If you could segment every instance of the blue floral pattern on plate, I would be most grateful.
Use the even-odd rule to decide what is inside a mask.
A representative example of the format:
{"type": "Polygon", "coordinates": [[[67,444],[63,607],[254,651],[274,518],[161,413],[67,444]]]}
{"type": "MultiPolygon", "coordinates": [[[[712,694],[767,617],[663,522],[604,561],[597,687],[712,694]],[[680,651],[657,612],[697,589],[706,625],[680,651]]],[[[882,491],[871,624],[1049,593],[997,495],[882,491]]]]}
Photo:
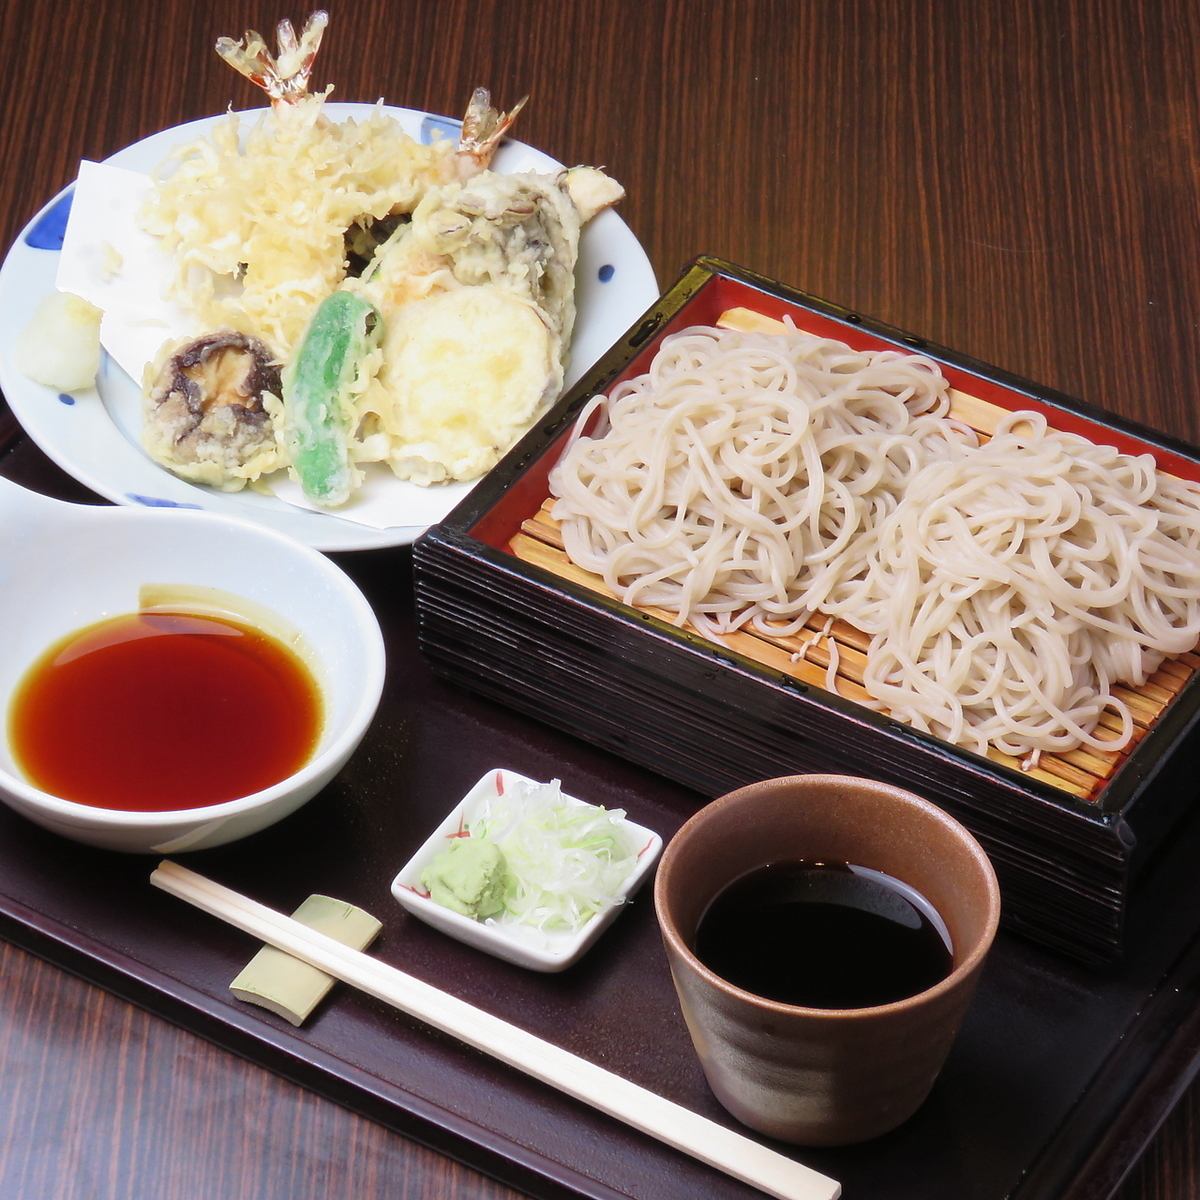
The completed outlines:
{"type": "Polygon", "coordinates": [[[422,144],[428,145],[439,138],[458,142],[461,136],[461,122],[446,117],[427,115],[421,120],[420,135],[420,140],[422,144]]]}
{"type": "Polygon", "coordinates": [[[170,499],[151,496],[130,492],[125,494],[131,502],[153,508],[177,508],[200,509],[204,506],[199,504],[176,501],[170,499]]]}
{"type": "Polygon", "coordinates": [[[66,191],[56,202],[47,209],[25,235],[26,244],[36,249],[61,251],[73,199],[73,188],[66,191]]]}
{"type": "Polygon", "coordinates": [[[612,279],[615,272],[615,267],[611,264],[605,264],[600,267],[598,273],[598,277],[601,283],[607,283],[612,279]]]}

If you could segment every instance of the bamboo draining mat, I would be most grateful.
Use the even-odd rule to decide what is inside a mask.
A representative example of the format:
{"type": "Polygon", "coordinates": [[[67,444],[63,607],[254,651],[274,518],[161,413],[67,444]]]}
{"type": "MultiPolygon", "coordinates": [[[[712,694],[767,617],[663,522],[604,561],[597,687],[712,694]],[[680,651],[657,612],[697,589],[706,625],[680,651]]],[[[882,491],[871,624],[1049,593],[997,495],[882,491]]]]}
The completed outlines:
{"type": "MultiPolygon", "coordinates": [[[[870,701],[862,682],[869,636],[843,621],[834,620],[825,636],[826,616],[816,615],[802,632],[777,638],[744,629],[720,638],[721,646],[824,691],[831,654],[829,640],[837,643],[836,690],[841,697],[861,702],[870,701]]],[[[1151,678],[1139,688],[1116,687],[1112,691],[1129,706],[1135,725],[1133,740],[1124,752],[1109,752],[1084,748],[1061,754],[1042,754],[1039,763],[1024,774],[1081,799],[1094,800],[1133,747],[1200,666],[1200,656],[1193,652],[1165,661],[1151,678]]],[[[614,596],[601,578],[576,566],[566,557],[558,524],[550,514],[553,499],[547,499],[536,513],[525,521],[509,545],[516,557],[599,594],[614,596]]],[[[952,389],[950,415],[962,421],[987,437],[1008,410],[952,389]]],[[[747,309],[730,309],[717,321],[722,327],[747,331],[780,332],[786,327],[778,321],[747,309]]],[[[1021,761],[992,748],[987,757],[1006,766],[1021,770],[1021,761]]],[[[1115,734],[1121,728],[1116,714],[1105,712],[1099,726],[1115,734]]],[[[638,606],[640,610],[672,623],[675,615],[661,609],[638,606]]],[[[682,627],[694,633],[698,632],[687,623],[682,627]]]]}

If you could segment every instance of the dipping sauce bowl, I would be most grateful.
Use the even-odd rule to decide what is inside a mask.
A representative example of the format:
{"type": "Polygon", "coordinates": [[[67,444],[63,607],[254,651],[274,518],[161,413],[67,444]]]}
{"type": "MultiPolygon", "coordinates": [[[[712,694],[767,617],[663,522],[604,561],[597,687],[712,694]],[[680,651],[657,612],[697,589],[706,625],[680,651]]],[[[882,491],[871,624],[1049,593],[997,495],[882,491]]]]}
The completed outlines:
{"type": "MultiPolygon", "coordinates": [[[[964,827],[932,804],[904,790],[873,781],[834,775],[802,775],[763,781],[722,796],[695,814],[676,834],[662,855],[655,883],[655,906],[682,1013],[715,1097],[740,1121],[765,1135],[801,1145],[845,1145],[877,1137],[903,1123],[923,1103],[945,1061],[974,991],[1000,919],[1000,890],[987,855],[964,827]],[[696,931],[711,902],[732,882],[769,863],[814,860],[849,863],[888,875],[920,893],[940,915],[948,932],[952,955],[950,973],[925,991],[890,1003],[864,1008],[812,1008],[778,1002],[743,990],[711,971],[695,954],[696,931]]],[[[777,954],[795,953],[789,945],[778,945],[777,954]]]]}
{"type": "Polygon", "coordinates": [[[208,848],[252,834],[289,815],[322,789],[350,758],[372,720],[382,692],[385,658],[380,627],[368,602],[350,578],[325,556],[259,525],[193,510],[73,505],[38,496],[0,478],[0,629],[0,701],[5,713],[5,735],[0,741],[0,800],[45,828],[82,842],[122,851],[163,853],[208,848]],[[20,772],[9,737],[9,705],[28,668],[56,641],[97,621],[146,608],[147,596],[183,610],[226,612],[286,644],[306,663],[320,695],[323,721],[311,756],[287,777],[251,793],[202,807],[164,811],[120,811],[62,799],[35,786],[20,772]]]}

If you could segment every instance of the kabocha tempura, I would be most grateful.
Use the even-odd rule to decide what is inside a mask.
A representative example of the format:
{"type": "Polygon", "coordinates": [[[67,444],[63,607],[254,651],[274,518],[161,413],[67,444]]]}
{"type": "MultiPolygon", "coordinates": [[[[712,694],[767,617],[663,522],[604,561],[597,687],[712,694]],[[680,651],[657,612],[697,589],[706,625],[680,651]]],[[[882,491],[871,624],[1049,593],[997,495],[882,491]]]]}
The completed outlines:
{"type": "Polygon", "coordinates": [[[164,346],[144,381],[144,444],[157,461],[183,477],[231,491],[287,466],[314,504],[336,508],[361,484],[363,463],[385,462],[397,476],[423,484],[475,478],[492,467],[560,391],[574,320],[574,270],[582,224],[623,195],[621,187],[595,168],[506,176],[489,170],[492,157],[525,101],[506,113],[493,108],[487,90],[474,91],[458,142],[417,143],[379,108],[363,120],[332,121],[322,110],[328,91],[309,92],[312,67],[328,18],[318,11],[297,37],[289,21],[280,22],[275,57],[257,32],[217,42],[218,54],[268,94],[272,107],[248,130],[232,114],[207,138],[176,151],[160,171],[141,222],[173,254],[176,290],[213,330],[200,338],[164,346]]]}

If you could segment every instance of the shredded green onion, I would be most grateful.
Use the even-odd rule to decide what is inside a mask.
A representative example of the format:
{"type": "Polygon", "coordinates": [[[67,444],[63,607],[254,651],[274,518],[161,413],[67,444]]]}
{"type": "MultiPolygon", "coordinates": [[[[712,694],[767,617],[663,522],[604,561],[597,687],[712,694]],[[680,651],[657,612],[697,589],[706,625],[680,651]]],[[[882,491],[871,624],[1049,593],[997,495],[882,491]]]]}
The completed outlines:
{"type": "Polygon", "coordinates": [[[623,897],[624,885],[636,863],[638,850],[623,827],[624,811],[570,801],[562,796],[559,779],[544,785],[513,781],[501,794],[490,798],[467,827],[471,837],[491,841],[501,850],[510,872],[504,896],[504,912],[497,918],[545,930],[578,930],[594,914],[623,897]]]}

